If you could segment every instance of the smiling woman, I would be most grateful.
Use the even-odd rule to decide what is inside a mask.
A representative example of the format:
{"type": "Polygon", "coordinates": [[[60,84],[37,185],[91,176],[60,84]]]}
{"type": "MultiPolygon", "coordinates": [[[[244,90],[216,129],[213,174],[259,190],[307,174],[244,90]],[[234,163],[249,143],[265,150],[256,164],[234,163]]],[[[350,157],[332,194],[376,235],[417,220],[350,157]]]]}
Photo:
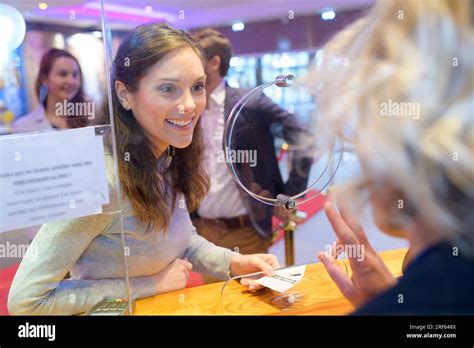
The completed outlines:
{"type": "Polygon", "coordinates": [[[83,91],[83,84],[82,71],[78,61],[73,55],[66,51],[61,49],[52,48],[44,54],[41,60],[40,67],[35,84],[35,92],[39,102],[37,106],[33,111],[17,120],[14,124],[14,133],[20,133],[56,129],[74,128],[86,126],[89,120],[93,118],[92,114],[88,112],[91,107],[95,108],[95,104],[87,101],[83,91]],[[72,105],[71,112],[66,109],[57,107],[62,105],[72,105]],[[87,108],[81,108],[87,104],[87,108]]]}
{"type": "Polygon", "coordinates": [[[192,141],[193,130],[206,104],[205,91],[205,76],[200,57],[192,47],[184,47],[169,54],[150,69],[140,82],[139,89],[134,93],[128,90],[124,83],[116,79],[115,83],[116,91],[122,105],[129,105],[133,111],[138,123],[142,126],[144,131],[151,140],[155,148],[155,154],[159,156],[169,144],[178,148],[186,148],[192,141]]]}
{"type": "Polygon", "coordinates": [[[200,52],[185,32],[172,29],[166,25],[155,24],[138,27],[123,40],[114,61],[113,92],[113,105],[117,138],[118,157],[123,159],[125,154],[129,154],[131,161],[120,160],[119,165],[119,174],[124,191],[131,201],[138,218],[150,227],[166,228],[168,224],[168,217],[171,211],[166,201],[166,187],[160,184],[160,178],[154,174],[157,166],[157,160],[164,160],[168,153],[174,153],[170,166],[166,170],[171,179],[173,207],[178,192],[185,194],[189,209],[194,209],[198,201],[202,199],[208,187],[208,179],[200,167],[203,148],[199,118],[206,105],[204,69],[200,52]]]}
{"type": "MultiPolygon", "coordinates": [[[[164,24],[148,24],[134,29],[123,39],[114,61],[112,81],[112,106],[115,123],[119,179],[123,193],[122,216],[104,213],[73,220],[44,224],[29,248],[37,250],[38,260],[23,259],[11,287],[8,300],[10,314],[73,314],[85,312],[106,297],[125,298],[125,272],[121,235],[113,232],[123,223],[127,231],[126,237],[128,270],[132,298],[141,298],[184,288],[187,283],[191,269],[221,279],[227,279],[231,276],[270,270],[280,266],[276,257],[268,254],[240,255],[230,250],[216,246],[197,234],[187,210],[197,206],[207,191],[208,179],[201,168],[202,142],[199,118],[206,105],[204,68],[200,52],[187,33],[164,24]]],[[[108,123],[107,109],[105,107],[99,123],[108,123]]],[[[257,285],[248,282],[249,289],[256,289],[257,285]]]]}

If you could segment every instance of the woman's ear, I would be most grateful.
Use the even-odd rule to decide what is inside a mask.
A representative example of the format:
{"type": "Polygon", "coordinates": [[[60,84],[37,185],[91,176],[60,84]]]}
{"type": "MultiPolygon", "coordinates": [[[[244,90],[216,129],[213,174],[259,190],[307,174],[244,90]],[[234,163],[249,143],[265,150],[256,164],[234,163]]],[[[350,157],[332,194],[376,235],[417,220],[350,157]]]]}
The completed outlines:
{"type": "Polygon", "coordinates": [[[372,211],[375,223],[380,230],[392,236],[402,238],[406,237],[406,230],[411,221],[409,202],[406,198],[403,193],[389,185],[385,185],[382,190],[373,193],[371,200],[372,202],[372,211]]]}
{"type": "Polygon", "coordinates": [[[130,110],[131,108],[131,97],[130,93],[126,87],[123,83],[123,82],[117,80],[116,82],[115,80],[115,92],[118,98],[120,103],[125,110],[130,110]]]}

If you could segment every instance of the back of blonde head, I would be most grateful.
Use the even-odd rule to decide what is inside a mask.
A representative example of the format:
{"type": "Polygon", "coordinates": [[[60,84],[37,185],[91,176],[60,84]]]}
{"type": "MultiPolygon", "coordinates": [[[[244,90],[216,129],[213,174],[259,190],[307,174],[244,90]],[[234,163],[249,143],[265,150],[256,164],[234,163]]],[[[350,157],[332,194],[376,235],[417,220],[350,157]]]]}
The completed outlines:
{"type": "MultiPolygon", "coordinates": [[[[388,184],[400,192],[410,209],[398,209],[398,220],[414,219],[430,228],[418,233],[434,233],[450,240],[467,254],[474,255],[474,108],[473,0],[394,0],[378,2],[367,16],[354,23],[335,37],[324,47],[321,61],[304,82],[318,97],[320,119],[318,136],[325,135],[328,145],[338,137],[353,145],[363,168],[364,179],[371,182],[372,194],[388,184]]],[[[353,188],[344,192],[347,197],[360,198],[360,189],[353,188]]]]}

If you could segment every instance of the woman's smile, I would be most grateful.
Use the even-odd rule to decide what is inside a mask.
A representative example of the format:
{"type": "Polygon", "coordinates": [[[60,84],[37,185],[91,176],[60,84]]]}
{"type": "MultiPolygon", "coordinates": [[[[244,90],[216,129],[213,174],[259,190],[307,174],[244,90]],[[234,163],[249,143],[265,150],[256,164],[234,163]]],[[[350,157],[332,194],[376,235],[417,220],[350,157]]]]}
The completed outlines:
{"type": "Polygon", "coordinates": [[[165,119],[165,121],[166,125],[174,130],[184,131],[188,130],[192,130],[194,128],[195,122],[196,117],[194,116],[191,117],[181,118],[172,118],[174,119],[169,118],[165,119]]]}
{"type": "Polygon", "coordinates": [[[193,139],[193,132],[201,114],[204,110],[206,105],[205,82],[206,78],[203,65],[200,56],[190,47],[183,47],[168,54],[150,68],[145,76],[140,79],[138,91],[134,92],[129,92],[118,84],[119,89],[122,94],[121,98],[128,98],[134,117],[152,141],[158,153],[164,151],[169,145],[182,149],[188,147],[193,139]]]}

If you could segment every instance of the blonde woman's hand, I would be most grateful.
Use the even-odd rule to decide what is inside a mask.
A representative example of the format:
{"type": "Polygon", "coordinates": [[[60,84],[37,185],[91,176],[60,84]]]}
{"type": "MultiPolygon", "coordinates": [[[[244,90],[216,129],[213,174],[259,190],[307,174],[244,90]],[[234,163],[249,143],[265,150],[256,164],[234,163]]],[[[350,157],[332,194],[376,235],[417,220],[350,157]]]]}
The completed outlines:
{"type": "MultiPolygon", "coordinates": [[[[245,255],[237,254],[232,257],[230,264],[231,276],[250,274],[263,271],[271,273],[272,270],[277,269],[281,267],[276,256],[269,254],[255,254],[245,255]]],[[[241,278],[241,284],[249,288],[249,290],[257,290],[263,287],[260,284],[256,283],[255,280],[248,278],[241,278]]]]}
{"type": "Polygon", "coordinates": [[[189,273],[192,269],[192,264],[186,260],[180,259],[176,259],[161,271],[157,274],[156,285],[156,293],[163,293],[177,290],[185,288],[189,278],[189,273]]]}
{"type": "Polygon", "coordinates": [[[351,217],[342,209],[340,215],[333,206],[329,202],[325,204],[325,212],[338,238],[336,250],[346,250],[345,246],[348,246],[347,250],[357,250],[362,252],[362,255],[346,255],[349,260],[352,272],[351,278],[336,261],[337,253],[329,253],[319,252],[318,257],[325,267],[330,276],[336,284],[345,298],[349,300],[356,308],[362,305],[375,296],[383,292],[396,284],[396,280],[379,255],[370,244],[363,229],[355,219],[351,217]]]}

